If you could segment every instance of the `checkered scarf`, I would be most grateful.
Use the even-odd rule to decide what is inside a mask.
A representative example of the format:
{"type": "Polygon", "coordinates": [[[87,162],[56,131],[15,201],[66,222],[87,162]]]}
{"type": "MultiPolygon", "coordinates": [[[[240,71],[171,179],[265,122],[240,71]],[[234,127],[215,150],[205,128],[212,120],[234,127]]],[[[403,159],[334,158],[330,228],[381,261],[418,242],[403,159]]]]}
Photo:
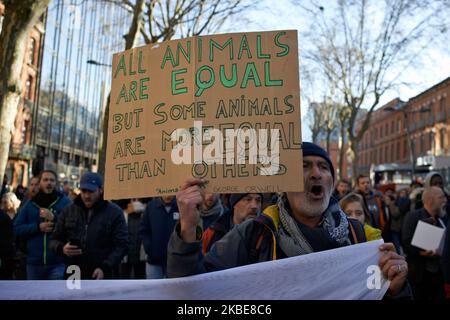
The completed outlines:
{"type": "MultiPolygon", "coordinates": [[[[279,197],[278,202],[280,222],[279,235],[279,243],[280,247],[286,255],[290,257],[300,255],[311,253],[314,251],[301,231],[297,223],[288,210],[286,202],[288,201],[283,197],[279,197]]],[[[322,217],[321,227],[327,230],[331,238],[337,242],[341,246],[350,245],[348,226],[348,221],[344,212],[340,208],[337,201],[333,198],[331,198],[329,205],[322,217]],[[336,216],[340,217],[338,222],[336,216]]]]}

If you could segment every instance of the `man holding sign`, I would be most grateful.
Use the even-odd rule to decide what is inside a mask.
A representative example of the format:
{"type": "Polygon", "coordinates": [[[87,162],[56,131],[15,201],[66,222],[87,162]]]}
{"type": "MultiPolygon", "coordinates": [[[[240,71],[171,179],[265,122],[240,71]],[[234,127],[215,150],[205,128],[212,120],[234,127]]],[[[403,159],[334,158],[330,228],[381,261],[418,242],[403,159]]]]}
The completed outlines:
{"type": "MultiPolygon", "coordinates": [[[[245,221],[233,229],[223,238],[214,244],[208,254],[199,262],[201,246],[201,233],[198,227],[200,216],[198,208],[203,199],[200,179],[189,179],[177,194],[177,199],[180,212],[180,222],[176,227],[169,243],[168,252],[168,276],[173,277],[187,276],[200,273],[227,269],[252,263],[267,261],[332,249],[365,241],[362,225],[347,218],[340,209],[336,201],[331,197],[334,183],[334,169],[328,154],[320,147],[312,143],[302,142],[303,160],[304,192],[287,192],[286,197],[279,200],[277,205],[267,208],[261,217],[245,221]]],[[[409,297],[410,293],[406,281],[408,267],[404,258],[396,253],[393,244],[382,244],[380,251],[385,252],[378,263],[385,277],[391,280],[388,295],[396,297],[409,297]]]]}
{"type": "Polygon", "coordinates": [[[112,199],[175,195],[186,177],[204,178],[206,191],[212,193],[266,193],[301,190],[302,173],[298,164],[301,160],[301,145],[299,76],[297,32],[293,30],[280,31],[238,33],[195,37],[165,42],[132,49],[114,55],[105,180],[105,199],[112,199]]]}

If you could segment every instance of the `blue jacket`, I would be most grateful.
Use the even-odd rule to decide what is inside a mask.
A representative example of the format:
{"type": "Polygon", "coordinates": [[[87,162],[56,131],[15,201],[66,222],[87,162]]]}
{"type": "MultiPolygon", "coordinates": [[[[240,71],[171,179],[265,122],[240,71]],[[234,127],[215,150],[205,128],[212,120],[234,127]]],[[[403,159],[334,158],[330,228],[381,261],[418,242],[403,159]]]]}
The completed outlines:
{"type": "Polygon", "coordinates": [[[148,203],[140,225],[140,234],[143,241],[145,251],[147,255],[147,260],[150,264],[154,264],[162,266],[164,273],[167,265],[167,247],[171,233],[179,219],[179,215],[175,197],[171,203],[171,208],[169,212],[167,212],[161,198],[156,198],[148,203]]]}
{"type": "MultiPolygon", "coordinates": [[[[39,214],[40,208],[38,204],[32,200],[29,200],[21,209],[14,223],[14,230],[17,236],[26,238],[27,242],[27,264],[34,265],[49,265],[59,263],[63,263],[63,258],[58,256],[48,249],[48,245],[50,234],[42,233],[39,228],[39,224],[44,221],[39,214]]],[[[71,203],[71,201],[67,196],[58,193],[58,199],[47,208],[55,214],[55,224],[62,209],[67,205],[71,203]]]]}

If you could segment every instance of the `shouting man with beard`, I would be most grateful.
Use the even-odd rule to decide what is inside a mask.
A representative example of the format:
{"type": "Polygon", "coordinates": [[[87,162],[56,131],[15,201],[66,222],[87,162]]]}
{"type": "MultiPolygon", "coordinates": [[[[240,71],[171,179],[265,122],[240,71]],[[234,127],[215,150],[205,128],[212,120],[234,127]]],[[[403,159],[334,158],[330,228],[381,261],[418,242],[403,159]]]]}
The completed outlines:
{"type": "MultiPolygon", "coordinates": [[[[200,219],[199,206],[203,200],[201,185],[203,181],[199,179],[189,179],[177,194],[177,200],[180,213],[180,220],[171,236],[168,249],[168,277],[181,277],[206,272],[222,270],[252,263],[267,261],[332,249],[365,241],[363,227],[359,222],[347,218],[332,195],[334,180],[334,169],[328,154],[321,147],[309,142],[302,142],[304,181],[304,192],[288,192],[279,198],[277,204],[267,208],[261,216],[247,220],[238,225],[212,246],[210,250],[199,263],[198,259],[201,248],[201,231],[197,227],[200,219]]],[[[388,243],[379,247],[384,254],[378,263],[385,277],[391,280],[387,295],[395,297],[410,297],[410,290],[406,282],[408,268],[404,258],[396,253],[393,244],[388,243]]]]}

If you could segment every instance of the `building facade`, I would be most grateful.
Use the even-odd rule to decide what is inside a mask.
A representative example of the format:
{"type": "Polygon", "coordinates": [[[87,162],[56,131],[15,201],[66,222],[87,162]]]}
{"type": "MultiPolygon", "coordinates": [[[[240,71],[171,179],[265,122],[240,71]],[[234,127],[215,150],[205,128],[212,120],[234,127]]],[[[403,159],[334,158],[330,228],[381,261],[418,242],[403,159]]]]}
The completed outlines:
{"type": "MultiPolygon", "coordinates": [[[[116,4],[110,2],[90,1],[53,0],[50,4],[46,13],[32,31],[25,56],[22,80],[25,88],[15,123],[15,132],[12,138],[8,166],[6,172],[10,183],[14,188],[21,184],[26,186],[30,177],[36,175],[43,169],[51,169],[57,172],[59,180],[68,181],[75,185],[81,175],[88,170],[96,171],[102,115],[110,88],[112,54],[124,50],[125,42],[123,36],[129,29],[131,14],[116,4]]],[[[3,7],[0,2],[0,16],[3,16],[3,7]]]]}
{"type": "Polygon", "coordinates": [[[359,169],[361,173],[371,174],[376,182],[387,183],[409,184],[411,182],[412,162],[414,162],[415,179],[423,179],[429,171],[438,171],[443,175],[447,182],[450,182],[450,102],[450,77],[446,79],[405,102],[397,98],[373,112],[369,128],[364,135],[359,148],[359,169]]]}
{"type": "MultiPolygon", "coordinates": [[[[8,177],[8,183],[14,188],[20,185],[28,185],[29,174],[35,153],[35,148],[32,143],[31,136],[33,121],[32,115],[37,98],[39,75],[41,64],[42,46],[44,35],[44,29],[45,17],[44,15],[32,29],[29,34],[21,75],[22,86],[23,90],[18,107],[15,122],[15,129],[12,134],[8,162],[5,173],[8,177]]],[[[4,14],[4,5],[0,2],[0,33],[4,14]]]]}
{"type": "MultiPolygon", "coordinates": [[[[340,175],[339,168],[339,156],[340,152],[339,143],[339,138],[334,138],[330,140],[329,146],[329,150],[327,150],[327,144],[326,140],[322,139],[319,140],[319,145],[328,151],[331,160],[335,169],[335,175],[338,180],[340,175]]],[[[344,145],[344,154],[342,170],[342,177],[347,180],[351,180],[351,166],[349,166],[348,156],[347,155],[348,145],[346,142],[344,145]]]]}
{"type": "Polygon", "coordinates": [[[66,180],[75,184],[86,170],[96,170],[98,159],[98,147],[102,116],[111,82],[111,68],[112,54],[123,50],[125,44],[123,38],[129,25],[129,14],[118,6],[111,3],[96,1],[84,1],[77,3],[65,0],[52,1],[48,9],[39,99],[35,113],[36,125],[32,133],[33,142],[36,147],[36,158],[31,174],[36,174],[43,168],[54,169],[58,174],[60,180],[66,180]]]}

